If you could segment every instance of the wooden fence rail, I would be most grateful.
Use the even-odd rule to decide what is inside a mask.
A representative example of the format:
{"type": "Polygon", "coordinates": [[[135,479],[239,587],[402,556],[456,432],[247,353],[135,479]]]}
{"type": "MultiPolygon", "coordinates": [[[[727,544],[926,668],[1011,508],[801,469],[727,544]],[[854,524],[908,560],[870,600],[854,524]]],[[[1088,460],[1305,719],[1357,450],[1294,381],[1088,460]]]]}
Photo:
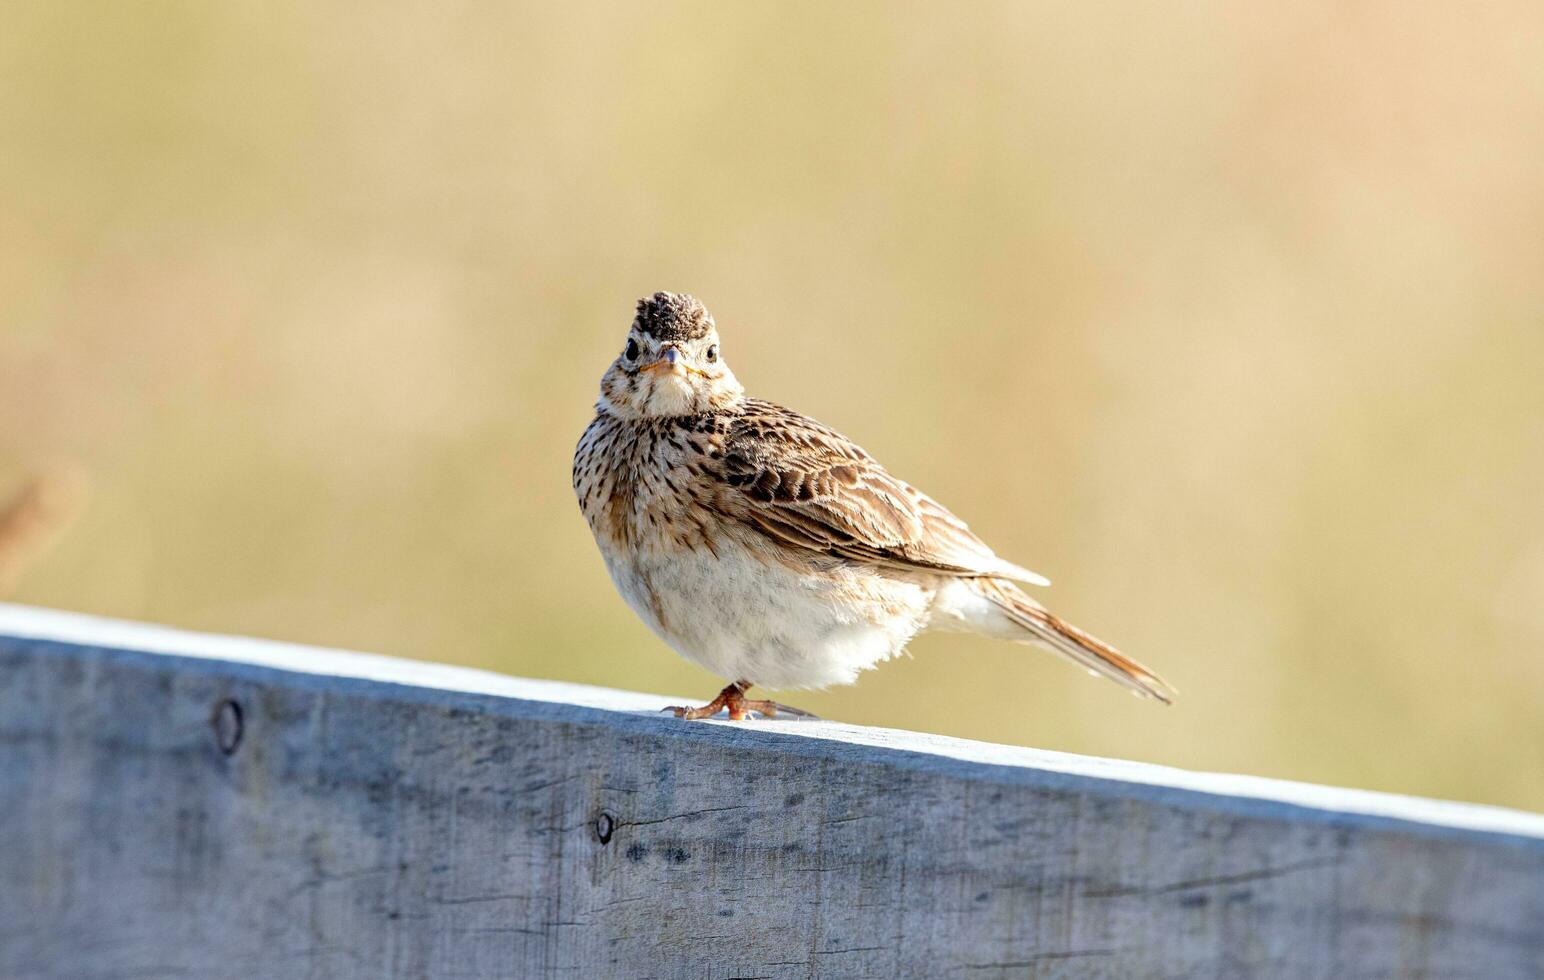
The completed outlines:
{"type": "Polygon", "coordinates": [[[1544,977],[1544,818],[1512,811],[1102,760],[821,722],[685,723],[655,713],[664,699],[362,655],[182,632],[0,605],[0,978],[150,978],[859,977],[1544,977]]]}

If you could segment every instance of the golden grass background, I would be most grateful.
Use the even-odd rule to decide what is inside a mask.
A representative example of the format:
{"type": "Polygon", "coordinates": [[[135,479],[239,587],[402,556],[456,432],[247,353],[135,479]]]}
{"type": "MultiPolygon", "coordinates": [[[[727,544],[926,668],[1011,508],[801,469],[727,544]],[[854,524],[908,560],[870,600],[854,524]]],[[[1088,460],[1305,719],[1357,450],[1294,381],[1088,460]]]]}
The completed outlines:
{"type": "Polygon", "coordinates": [[[569,457],[639,295],[661,287],[698,293],[718,315],[728,360],[753,392],[819,416],[967,518],[1001,552],[1054,578],[1050,606],[1158,668],[1184,692],[1173,710],[1141,702],[1037,652],[964,637],[927,638],[853,688],[788,699],[829,717],[1098,754],[1544,808],[1544,15],[1536,5],[1239,4],[724,4],[586,5],[8,4],[0,63],[0,480],[20,536],[0,564],[14,601],[463,663],[499,671],[706,697],[720,686],[650,636],[613,593],[569,490],[569,457]]]}

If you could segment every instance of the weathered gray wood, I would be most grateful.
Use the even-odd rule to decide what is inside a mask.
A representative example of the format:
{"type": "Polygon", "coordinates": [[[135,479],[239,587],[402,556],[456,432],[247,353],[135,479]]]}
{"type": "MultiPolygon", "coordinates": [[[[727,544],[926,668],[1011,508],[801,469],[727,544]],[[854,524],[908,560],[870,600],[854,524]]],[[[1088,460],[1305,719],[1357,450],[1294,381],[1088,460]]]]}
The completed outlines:
{"type": "Polygon", "coordinates": [[[1164,769],[822,723],[687,724],[652,713],[665,699],[534,682],[381,658],[166,631],[0,606],[0,976],[9,978],[758,977],[1536,977],[1544,975],[1544,818],[1502,810],[1164,769]]]}

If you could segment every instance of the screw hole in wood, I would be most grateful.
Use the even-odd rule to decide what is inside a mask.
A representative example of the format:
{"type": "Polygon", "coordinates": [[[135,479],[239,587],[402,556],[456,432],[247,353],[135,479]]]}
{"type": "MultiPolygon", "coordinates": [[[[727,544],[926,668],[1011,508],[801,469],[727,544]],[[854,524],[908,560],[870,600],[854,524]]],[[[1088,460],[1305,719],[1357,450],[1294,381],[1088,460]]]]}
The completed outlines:
{"type": "Polygon", "coordinates": [[[222,753],[227,756],[234,754],[241,742],[244,732],[243,712],[239,703],[232,699],[226,699],[218,703],[212,717],[212,721],[217,745],[222,753]]]}

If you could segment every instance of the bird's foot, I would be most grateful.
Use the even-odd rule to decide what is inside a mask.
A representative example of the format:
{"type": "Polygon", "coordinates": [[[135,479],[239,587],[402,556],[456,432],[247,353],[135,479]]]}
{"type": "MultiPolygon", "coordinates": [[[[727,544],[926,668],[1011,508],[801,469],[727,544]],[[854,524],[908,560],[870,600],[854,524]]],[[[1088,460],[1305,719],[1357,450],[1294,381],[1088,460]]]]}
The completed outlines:
{"type": "Polygon", "coordinates": [[[796,717],[814,719],[814,715],[803,710],[768,700],[745,699],[744,692],[752,685],[748,682],[736,682],[725,687],[718,696],[706,705],[695,708],[680,706],[671,706],[661,710],[672,712],[678,718],[696,720],[713,717],[727,708],[729,721],[744,721],[753,712],[770,719],[781,713],[796,717]]]}

